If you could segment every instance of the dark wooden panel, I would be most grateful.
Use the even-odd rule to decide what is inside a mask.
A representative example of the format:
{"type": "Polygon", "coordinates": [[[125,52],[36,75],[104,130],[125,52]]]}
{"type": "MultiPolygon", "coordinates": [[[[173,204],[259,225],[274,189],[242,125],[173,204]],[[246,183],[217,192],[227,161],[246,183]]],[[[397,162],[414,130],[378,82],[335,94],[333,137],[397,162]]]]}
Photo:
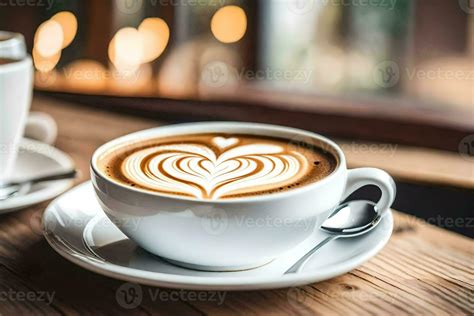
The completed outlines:
{"type": "Polygon", "coordinates": [[[453,151],[458,151],[460,141],[467,135],[474,134],[474,121],[471,114],[438,110],[434,107],[421,107],[415,103],[380,101],[349,100],[308,96],[302,96],[272,92],[244,91],[232,95],[236,97],[232,100],[226,96],[207,100],[183,100],[160,98],[105,96],[49,92],[41,93],[56,98],[106,109],[124,112],[135,115],[161,119],[185,121],[206,120],[228,120],[262,122],[296,127],[336,137],[349,137],[353,139],[390,142],[453,151]]]}

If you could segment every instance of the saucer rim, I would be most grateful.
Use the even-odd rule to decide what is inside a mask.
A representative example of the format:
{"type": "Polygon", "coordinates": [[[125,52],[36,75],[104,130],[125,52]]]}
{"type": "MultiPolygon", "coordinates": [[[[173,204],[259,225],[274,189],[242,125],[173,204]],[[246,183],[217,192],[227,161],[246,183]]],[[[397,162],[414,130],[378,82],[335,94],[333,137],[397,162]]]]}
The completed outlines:
{"type": "MultiPolygon", "coordinates": [[[[58,188],[46,194],[44,191],[51,187],[48,186],[39,191],[26,193],[27,194],[9,199],[0,203],[0,215],[10,213],[48,200],[58,196],[72,188],[75,182],[72,178],[71,180],[60,180],[64,184],[60,187],[56,182],[57,187],[58,188]]],[[[20,141],[19,148],[25,148],[29,151],[39,155],[45,156],[52,159],[59,165],[65,168],[75,168],[75,163],[69,155],[63,151],[55,147],[45,143],[24,137],[20,141]],[[47,150],[36,150],[36,145],[47,150]]]]}
{"type": "Polygon", "coordinates": [[[332,267],[314,271],[309,270],[294,274],[283,275],[253,276],[223,277],[214,276],[190,276],[148,271],[120,266],[110,262],[101,262],[82,253],[76,253],[65,244],[58,235],[51,231],[46,231],[44,224],[46,220],[46,215],[55,207],[57,200],[65,194],[78,190],[87,185],[92,189],[91,180],[82,183],[62,194],[52,201],[45,210],[43,217],[43,234],[49,245],[61,256],[71,262],[89,271],[115,279],[151,286],[179,289],[200,290],[223,290],[228,291],[272,289],[298,286],[323,281],[349,272],[366,262],[380,252],[388,242],[393,232],[393,216],[391,211],[387,212],[382,221],[388,222],[388,228],[376,245],[341,262],[338,262],[332,267]]]}

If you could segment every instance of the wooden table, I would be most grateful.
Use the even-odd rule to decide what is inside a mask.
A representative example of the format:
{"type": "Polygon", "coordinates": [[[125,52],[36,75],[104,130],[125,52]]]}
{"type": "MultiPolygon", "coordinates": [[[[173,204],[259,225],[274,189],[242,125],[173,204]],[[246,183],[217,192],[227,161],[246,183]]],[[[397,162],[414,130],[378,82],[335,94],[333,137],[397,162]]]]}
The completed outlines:
{"type": "MultiPolygon", "coordinates": [[[[135,308],[127,311],[116,299],[116,291],[124,282],[104,277],[85,270],[64,259],[48,246],[40,231],[40,219],[47,202],[17,212],[0,216],[0,315],[47,314],[119,314],[123,313],[184,315],[191,314],[264,314],[268,315],[295,314],[470,314],[474,312],[473,301],[474,245],[472,240],[422,222],[412,217],[395,212],[395,226],[393,236],[382,252],[356,270],[328,281],[300,287],[275,290],[244,292],[221,292],[218,296],[208,292],[175,291],[142,286],[143,293],[164,293],[160,299],[153,300],[151,295],[143,295],[143,301],[135,308]]],[[[150,121],[54,102],[44,99],[35,99],[33,109],[47,112],[57,119],[59,130],[57,147],[71,155],[82,173],[79,183],[88,179],[88,163],[93,150],[103,143],[117,136],[159,124],[150,121]]]]}

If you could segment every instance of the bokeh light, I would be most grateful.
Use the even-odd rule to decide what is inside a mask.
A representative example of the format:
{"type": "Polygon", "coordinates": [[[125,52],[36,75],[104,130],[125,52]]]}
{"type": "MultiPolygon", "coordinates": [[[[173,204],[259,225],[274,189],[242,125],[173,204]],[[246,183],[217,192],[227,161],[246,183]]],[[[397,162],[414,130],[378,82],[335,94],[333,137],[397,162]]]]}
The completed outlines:
{"type": "Polygon", "coordinates": [[[143,54],[143,61],[144,63],[153,61],[160,56],[165,49],[168,43],[170,35],[170,31],[168,26],[165,21],[159,18],[147,18],[142,22],[138,28],[138,31],[142,34],[144,47],[143,54]]]}
{"type": "Polygon", "coordinates": [[[61,26],[63,31],[63,39],[62,48],[67,47],[72,42],[76,35],[77,31],[77,20],[73,13],[67,11],[63,11],[54,15],[51,20],[58,22],[61,26]]]}
{"type": "Polygon", "coordinates": [[[45,73],[54,69],[60,59],[62,49],[71,44],[75,37],[77,32],[77,20],[73,13],[67,11],[63,11],[54,15],[51,19],[44,22],[40,25],[36,31],[34,39],[34,45],[32,54],[35,67],[40,72],[45,73]]]}
{"type": "Polygon", "coordinates": [[[92,60],[82,59],[84,60],[77,60],[66,66],[63,71],[65,86],[66,90],[89,92],[101,92],[106,89],[107,81],[107,69],[99,62],[92,60]]]}
{"type": "Polygon", "coordinates": [[[142,34],[136,29],[131,27],[127,27],[119,30],[110,42],[108,52],[109,58],[112,63],[118,70],[127,71],[134,71],[140,66],[143,60],[144,52],[144,40],[142,34]]]}
{"type": "Polygon", "coordinates": [[[36,46],[33,50],[32,54],[35,68],[39,71],[42,72],[48,72],[54,69],[55,65],[56,66],[60,59],[61,55],[61,51],[59,51],[54,55],[47,57],[42,56],[37,50],[36,46]]]}
{"type": "Polygon", "coordinates": [[[53,70],[45,72],[37,71],[35,72],[34,79],[35,83],[35,87],[47,90],[52,90],[61,89],[62,85],[60,83],[60,79],[58,82],[59,75],[57,71],[53,69],[53,70]]]}
{"type": "Polygon", "coordinates": [[[212,18],[211,23],[211,30],[214,36],[220,41],[224,43],[231,43],[239,41],[245,34],[247,27],[247,18],[245,13],[243,9],[237,6],[230,5],[221,8],[216,12],[212,18]]]}
{"type": "Polygon", "coordinates": [[[44,57],[51,57],[55,55],[60,52],[63,46],[63,41],[64,35],[63,30],[61,26],[58,22],[52,20],[48,20],[41,24],[38,28],[36,32],[34,42],[34,46],[38,54],[44,57]]]}
{"type": "Polygon", "coordinates": [[[202,46],[196,40],[192,40],[176,46],[163,62],[158,74],[157,82],[157,86],[159,94],[171,98],[177,98],[192,97],[196,95],[197,91],[196,83],[198,80],[196,69],[198,62],[198,56],[202,46]]]}
{"type": "Polygon", "coordinates": [[[148,88],[152,88],[152,74],[153,76],[152,68],[150,64],[142,64],[136,71],[132,72],[123,72],[116,70],[111,72],[110,79],[108,83],[109,88],[114,91],[114,94],[126,95],[136,93],[134,92],[139,92],[143,93],[147,91],[148,88]]]}

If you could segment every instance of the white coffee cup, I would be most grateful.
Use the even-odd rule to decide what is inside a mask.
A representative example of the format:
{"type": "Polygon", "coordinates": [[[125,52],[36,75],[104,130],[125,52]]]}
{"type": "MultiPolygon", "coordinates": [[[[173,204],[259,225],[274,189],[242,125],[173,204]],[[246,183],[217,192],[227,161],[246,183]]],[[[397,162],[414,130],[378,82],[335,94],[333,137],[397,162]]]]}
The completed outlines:
{"type": "Polygon", "coordinates": [[[382,195],[376,206],[380,213],[386,212],[393,202],[396,192],[394,181],[387,173],[379,169],[369,168],[347,169],[344,155],[340,147],[330,140],[320,135],[297,129],[263,124],[228,122],[202,122],[161,127],[134,133],[114,140],[105,144],[96,150],[91,161],[91,177],[99,203],[108,217],[114,222],[121,231],[143,248],[150,252],[177,264],[201,270],[224,271],[246,269],[262,265],[281,255],[307,238],[326,218],[329,212],[349,195],[359,188],[366,185],[375,185],[380,188],[382,195]],[[266,194],[257,196],[217,200],[204,200],[149,192],[124,185],[110,178],[98,166],[98,159],[106,152],[120,144],[157,137],[193,134],[199,133],[215,133],[236,134],[241,133],[286,138],[290,140],[300,140],[323,148],[335,156],[338,162],[336,169],[329,175],[321,180],[279,193],[266,194]]]}
{"type": "Polygon", "coordinates": [[[50,143],[54,142],[56,135],[56,124],[48,115],[40,113],[33,113],[28,117],[31,102],[33,75],[33,68],[31,58],[28,56],[22,59],[0,65],[0,181],[6,181],[12,174],[14,164],[18,151],[19,143],[27,126],[28,136],[32,137],[44,142],[50,143]]]}

